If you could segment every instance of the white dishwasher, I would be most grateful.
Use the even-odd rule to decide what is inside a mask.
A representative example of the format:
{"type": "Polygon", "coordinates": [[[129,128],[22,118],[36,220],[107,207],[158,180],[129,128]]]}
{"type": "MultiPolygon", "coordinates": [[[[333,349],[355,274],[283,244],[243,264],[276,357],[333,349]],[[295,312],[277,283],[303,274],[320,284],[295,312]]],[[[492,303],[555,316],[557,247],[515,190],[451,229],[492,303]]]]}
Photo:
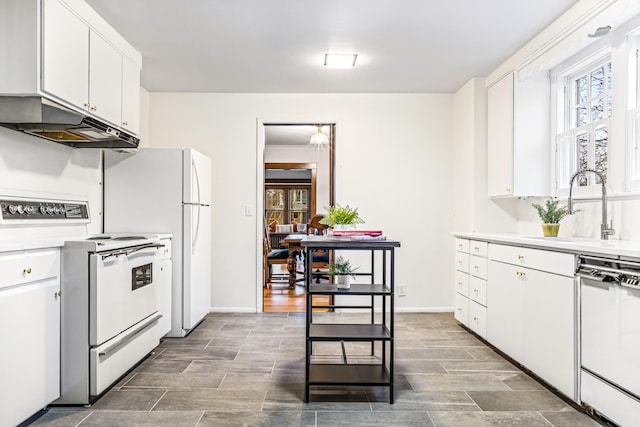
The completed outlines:
{"type": "Polygon", "coordinates": [[[577,273],[581,280],[581,400],[609,419],[622,426],[637,426],[640,415],[640,260],[615,259],[583,255],[579,257],[577,273]]]}
{"type": "Polygon", "coordinates": [[[59,397],[60,386],[60,257],[58,248],[0,252],[0,427],[14,426],[22,422],[59,397]]]}

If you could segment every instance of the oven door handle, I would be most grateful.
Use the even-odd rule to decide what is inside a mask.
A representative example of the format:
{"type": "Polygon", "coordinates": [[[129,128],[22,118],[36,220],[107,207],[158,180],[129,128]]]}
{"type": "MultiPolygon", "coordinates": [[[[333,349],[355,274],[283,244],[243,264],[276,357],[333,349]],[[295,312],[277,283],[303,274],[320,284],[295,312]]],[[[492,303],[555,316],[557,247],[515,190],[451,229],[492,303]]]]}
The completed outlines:
{"type": "Polygon", "coordinates": [[[134,338],[147,329],[154,323],[164,316],[159,313],[147,319],[146,321],[130,331],[124,336],[120,338],[112,344],[99,353],[99,357],[108,357],[122,347],[134,339],[134,338]]]}
{"type": "Polygon", "coordinates": [[[150,248],[160,248],[164,247],[164,244],[156,243],[152,244],[150,244],[142,245],[128,249],[125,252],[127,256],[138,251],[150,248]]]}

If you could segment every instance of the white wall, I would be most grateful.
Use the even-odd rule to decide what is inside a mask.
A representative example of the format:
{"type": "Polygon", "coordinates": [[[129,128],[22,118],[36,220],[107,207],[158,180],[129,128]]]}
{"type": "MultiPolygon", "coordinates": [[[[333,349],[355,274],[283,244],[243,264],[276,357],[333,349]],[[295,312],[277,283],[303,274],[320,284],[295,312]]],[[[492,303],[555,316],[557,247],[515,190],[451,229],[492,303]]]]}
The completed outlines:
{"type": "Polygon", "coordinates": [[[488,199],[487,180],[487,91],[484,78],[473,78],[457,91],[454,97],[454,177],[454,231],[475,232],[516,232],[518,225],[518,205],[516,200],[502,199],[494,200],[488,199]]]}
{"type": "Polygon", "coordinates": [[[243,215],[245,204],[261,205],[262,189],[257,187],[257,166],[262,159],[262,151],[258,152],[257,122],[336,122],[336,202],[357,207],[368,227],[382,228],[389,237],[401,241],[402,247],[397,251],[396,276],[399,283],[406,283],[408,296],[396,299],[398,308],[406,310],[451,309],[453,268],[442,268],[453,264],[453,252],[442,248],[450,248],[452,226],[453,176],[453,95],[445,94],[224,94],[150,93],[149,110],[149,144],[156,147],[191,146],[210,156],[213,161],[213,279],[212,306],[214,310],[255,311],[259,290],[257,266],[259,253],[257,219],[243,215]]]}
{"type": "Polygon", "coordinates": [[[102,196],[101,149],[75,149],[36,137],[0,127],[0,189],[16,190],[21,192],[50,193],[61,195],[85,197],[89,199],[92,222],[88,227],[90,233],[100,233],[102,228],[102,196]]]}
{"type": "Polygon", "coordinates": [[[264,152],[264,163],[316,163],[316,193],[315,197],[316,205],[316,213],[325,213],[325,207],[329,207],[330,193],[330,179],[329,150],[329,146],[313,146],[309,144],[305,146],[288,146],[278,145],[266,146],[264,152]]]}

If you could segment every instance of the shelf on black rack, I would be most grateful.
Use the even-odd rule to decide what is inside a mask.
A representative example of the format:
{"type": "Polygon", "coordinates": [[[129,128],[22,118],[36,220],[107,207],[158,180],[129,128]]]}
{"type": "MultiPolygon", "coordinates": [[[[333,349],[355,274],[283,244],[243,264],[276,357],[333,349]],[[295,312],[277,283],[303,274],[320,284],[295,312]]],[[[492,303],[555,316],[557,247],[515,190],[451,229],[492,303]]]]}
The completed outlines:
{"type": "Polygon", "coordinates": [[[328,295],[333,294],[338,295],[342,294],[349,295],[390,295],[391,291],[390,287],[386,285],[374,284],[375,285],[367,284],[351,284],[349,289],[338,289],[335,284],[311,284],[309,287],[308,293],[313,294],[324,294],[328,295]]]}
{"type": "Polygon", "coordinates": [[[309,339],[313,340],[342,341],[358,341],[379,340],[391,340],[389,329],[384,325],[378,324],[314,324],[309,325],[309,339]]]}
{"type": "Polygon", "coordinates": [[[382,386],[390,384],[389,375],[388,371],[383,365],[359,364],[344,365],[334,364],[311,364],[309,367],[309,385],[378,385],[382,386]]]}

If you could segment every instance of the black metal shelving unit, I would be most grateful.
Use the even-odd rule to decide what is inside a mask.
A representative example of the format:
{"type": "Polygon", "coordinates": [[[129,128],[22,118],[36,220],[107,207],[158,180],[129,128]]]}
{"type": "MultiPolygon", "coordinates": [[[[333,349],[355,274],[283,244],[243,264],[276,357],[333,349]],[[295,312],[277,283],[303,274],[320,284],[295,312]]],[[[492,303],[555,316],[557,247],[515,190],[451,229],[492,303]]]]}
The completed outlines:
{"type": "MultiPolygon", "coordinates": [[[[389,386],[389,403],[394,403],[394,266],[395,248],[400,247],[400,242],[391,240],[356,240],[349,237],[317,236],[307,236],[301,243],[308,253],[313,250],[369,251],[371,255],[370,271],[365,273],[358,272],[357,276],[370,276],[370,283],[366,284],[360,283],[352,284],[348,290],[339,289],[333,284],[313,283],[313,274],[306,274],[306,357],[304,402],[309,402],[310,388],[316,386],[389,386]],[[313,308],[344,309],[361,309],[370,311],[370,323],[355,324],[313,323],[313,308]],[[340,342],[342,346],[343,364],[312,363],[313,347],[314,342],[340,342]],[[370,342],[373,363],[349,363],[344,342],[370,342]],[[353,305],[336,302],[336,296],[370,296],[369,304],[353,305]],[[313,305],[313,295],[331,295],[334,302],[328,305],[313,305]],[[375,302],[380,299],[380,318],[376,323],[375,302]]],[[[307,266],[306,271],[312,272],[312,261],[309,255],[306,259],[307,266]]],[[[341,301],[349,299],[341,297],[341,301]]]]}

